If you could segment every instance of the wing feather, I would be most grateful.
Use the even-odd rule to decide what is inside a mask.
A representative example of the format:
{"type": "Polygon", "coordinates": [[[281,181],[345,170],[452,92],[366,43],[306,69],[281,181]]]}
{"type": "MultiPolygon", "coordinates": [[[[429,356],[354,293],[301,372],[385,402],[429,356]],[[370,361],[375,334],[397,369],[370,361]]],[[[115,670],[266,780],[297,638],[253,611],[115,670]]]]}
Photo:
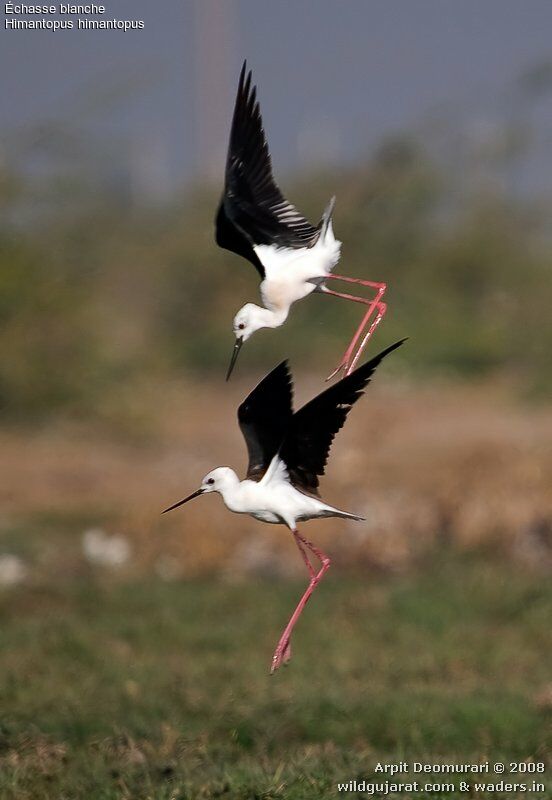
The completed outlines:
{"type": "MultiPolygon", "coordinates": [[[[236,235],[229,234],[228,225],[233,225],[250,246],[262,244],[272,244],[279,247],[300,248],[313,246],[319,238],[321,226],[312,226],[283,195],[273,177],[271,159],[257,96],[256,87],[252,85],[252,72],[246,72],[245,61],[240,76],[231,129],[226,168],[224,193],[217,214],[217,241],[220,246],[243,255],[246,247],[243,242],[236,244],[236,235]]],[[[252,260],[249,252],[246,257],[252,260]]]]}
{"type": "Polygon", "coordinates": [[[335,435],[342,427],[354,403],[361,397],[375,370],[386,356],[404,343],[404,339],[388,347],[365,364],[320,394],[295,413],[280,451],[280,456],[287,466],[291,481],[296,487],[318,495],[319,477],[324,473],[330,449],[335,435]]]}
{"type": "Polygon", "coordinates": [[[240,405],[238,411],[238,422],[246,443],[249,458],[247,478],[257,480],[263,477],[279,450],[293,416],[292,404],[293,396],[292,384],[287,362],[283,361],[265,377],[240,405]]]}

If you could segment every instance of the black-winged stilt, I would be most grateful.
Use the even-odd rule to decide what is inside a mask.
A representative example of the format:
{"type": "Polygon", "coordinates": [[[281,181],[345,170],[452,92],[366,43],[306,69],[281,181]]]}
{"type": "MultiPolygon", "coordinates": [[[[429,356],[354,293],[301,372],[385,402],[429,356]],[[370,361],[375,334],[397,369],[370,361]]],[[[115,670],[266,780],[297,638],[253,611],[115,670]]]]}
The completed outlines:
{"type": "Polygon", "coordinates": [[[242,345],[254,332],[264,327],[277,328],[285,322],[292,304],[315,291],[353,301],[369,306],[338,366],[330,375],[328,380],[343,369],[347,376],[352,372],[367,342],[386,312],[386,305],[382,300],[387,284],[331,274],[339,259],[341,244],[334,236],[332,227],[333,197],[317,226],[311,225],[283,195],[273,177],[270,154],[251,73],[244,62],[240,75],[227,156],[224,192],[216,216],[216,240],[218,245],[246,258],[255,266],[261,277],[260,290],[264,308],[249,302],[236,314],[233,323],[235,342],[227,377],[231,375],[242,345]],[[331,278],[368,287],[376,291],[375,297],[370,299],[331,290],[325,284],[331,278]]]}
{"type": "Polygon", "coordinates": [[[230,467],[217,467],[203,478],[200,488],[184,499],[165,509],[166,513],[203,494],[218,492],[229,510],[239,513],[246,513],[263,522],[286,525],[292,532],[310,576],[310,582],[281,636],[273,656],[271,669],[272,673],[291,657],[290,639],[292,631],[305,605],[330,565],[328,556],[297,532],[297,522],[326,517],[340,517],[359,520],[363,517],[336,508],[323,502],[318,493],[319,476],[323,475],[334,436],[342,427],[353,404],[358,400],[380,362],[403,343],[404,339],[390,346],[359,368],[320,394],[294,414],[292,406],[292,383],[286,360],[271,371],[246,398],[238,409],[238,421],[248,449],[249,461],[246,479],[241,481],[230,467]],[[316,572],[309,559],[308,552],[320,561],[320,568],[316,572]]]}

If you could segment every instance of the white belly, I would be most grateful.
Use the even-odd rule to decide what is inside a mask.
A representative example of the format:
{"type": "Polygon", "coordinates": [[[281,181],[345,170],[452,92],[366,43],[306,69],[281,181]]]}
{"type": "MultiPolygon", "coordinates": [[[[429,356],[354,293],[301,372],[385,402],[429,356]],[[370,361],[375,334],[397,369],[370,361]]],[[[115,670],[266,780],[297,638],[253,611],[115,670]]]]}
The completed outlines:
{"type": "Polygon", "coordinates": [[[277,248],[271,245],[258,245],[254,249],[265,270],[265,278],[261,285],[262,300],[268,308],[278,309],[287,308],[293,303],[305,297],[315,290],[317,284],[329,275],[339,260],[341,243],[335,239],[333,233],[327,235],[324,241],[319,241],[314,247],[298,249],[277,248]]]}
{"type": "Polygon", "coordinates": [[[298,491],[286,481],[266,484],[249,481],[244,481],[241,485],[244,491],[242,497],[243,509],[257,519],[264,522],[274,524],[286,524],[284,520],[305,520],[326,515],[328,507],[322,501],[298,491]]]}
{"type": "Polygon", "coordinates": [[[272,512],[268,511],[263,511],[257,512],[251,514],[254,518],[260,521],[271,524],[283,524],[282,519],[272,512]]]}

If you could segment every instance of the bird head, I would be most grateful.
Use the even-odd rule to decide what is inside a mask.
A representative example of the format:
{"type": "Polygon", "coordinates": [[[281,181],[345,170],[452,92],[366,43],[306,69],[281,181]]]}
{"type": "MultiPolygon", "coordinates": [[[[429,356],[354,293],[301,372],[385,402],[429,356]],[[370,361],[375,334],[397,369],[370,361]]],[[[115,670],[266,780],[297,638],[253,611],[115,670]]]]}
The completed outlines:
{"type": "Polygon", "coordinates": [[[241,308],[236,315],[233,321],[233,332],[235,336],[235,342],[229,368],[227,373],[226,380],[230,378],[243,343],[248,340],[253,333],[261,328],[266,327],[266,320],[262,317],[265,310],[252,303],[248,303],[241,308]]]}
{"type": "Polygon", "coordinates": [[[227,467],[219,467],[208,473],[202,480],[200,488],[182,500],[165,509],[162,513],[165,513],[174,509],[203,494],[223,491],[236,477],[234,471],[227,467]]]}

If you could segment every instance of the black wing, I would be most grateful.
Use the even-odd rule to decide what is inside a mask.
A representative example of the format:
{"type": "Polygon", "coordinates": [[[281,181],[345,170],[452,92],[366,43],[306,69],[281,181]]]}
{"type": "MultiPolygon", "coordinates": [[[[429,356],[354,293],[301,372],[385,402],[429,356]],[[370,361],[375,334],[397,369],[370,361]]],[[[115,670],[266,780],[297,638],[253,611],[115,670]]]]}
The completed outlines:
{"type": "Polygon", "coordinates": [[[293,416],[292,404],[293,392],[291,379],[286,361],[283,361],[265,377],[240,405],[238,411],[238,421],[248,449],[249,461],[246,478],[260,480],[265,473],[271,461],[278,451],[281,445],[293,416]]]}
{"type": "Polygon", "coordinates": [[[226,169],[224,193],[216,216],[216,240],[219,245],[251,260],[264,278],[264,271],[253,250],[253,245],[268,244],[291,248],[312,247],[320,235],[321,226],[313,226],[286,200],[274,180],[272,172],[271,159],[256,94],[256,87],[251,85],[251,70],[247,74],[245,61],[240,76],[231,130],[226,169]]]}
{"type": "Polygon", "coordinates": [[[386,356],[404,343],[404,339],[390,346],[359,368],[310,401],[294,415],[288,432],[280,450],[280,456],[286,465],[293,485],[310,493],[318,494],[319,476],[324,474],[328,456],[335,434],[341,429],[352,406],[359,399],[377,367],[386,356]]]}
{"type": "Polygon", "coordinates": [[[231,221],[226,214],[224,201],[221,201],[217,213],[215,224],[216,236],[215,236],[217,244],[221,247],[237,254],[249,260],[256,268],[262,280],[265,278],[265,270],[260,260],[257,256],[249,239],[231,221]]]}

